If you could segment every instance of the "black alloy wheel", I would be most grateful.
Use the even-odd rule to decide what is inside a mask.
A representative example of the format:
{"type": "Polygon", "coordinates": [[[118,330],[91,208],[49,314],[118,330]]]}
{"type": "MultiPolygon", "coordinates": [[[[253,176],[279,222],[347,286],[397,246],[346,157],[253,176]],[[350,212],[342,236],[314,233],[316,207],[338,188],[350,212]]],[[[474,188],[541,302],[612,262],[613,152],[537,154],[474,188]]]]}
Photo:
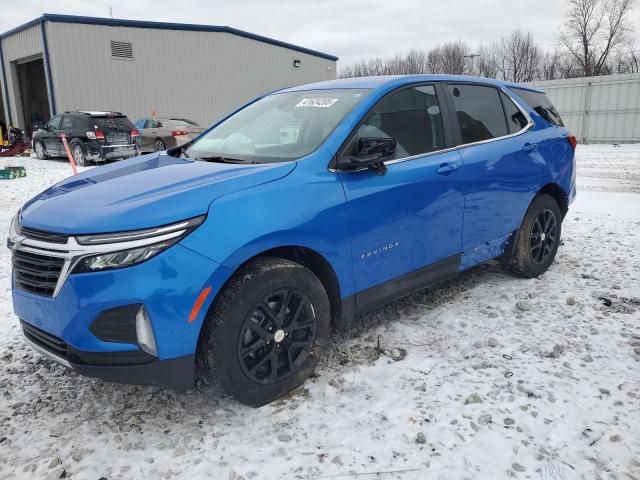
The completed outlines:
{"type": "Polygon", "coordinates": [[[530,253],[532,261],[536,264],[541,264],[545,262],[554,251],[557,240],[558,226],[554,212],[548,209],[544,209],[534,220],[530,236],[530,253]]]}
{"type": "Polygon", "coordinates": [[[238,269],[219,293],[208,311],[200,336],[197,353],[198,375],[207,383],[220,388],[228,395],[245,405],[261,406],[283,396],[303,383],[312,373],[330,337],[331,312],[329,298],[323,284],[313,271],[299,263],[284,258],[260,257],[238,269]]]}
{"type": "Polygon", "coordinates": [[[245,320],[238,339],[238,359],[245,376],[260,384],[271,384],[279,382],[299,370],[299,360],[304,358],[312,347],[315,339],[316,321],[314,308],[310,300],[304,293],[291,289],[283,289],[272,293],[255,305],[245,320]]]}

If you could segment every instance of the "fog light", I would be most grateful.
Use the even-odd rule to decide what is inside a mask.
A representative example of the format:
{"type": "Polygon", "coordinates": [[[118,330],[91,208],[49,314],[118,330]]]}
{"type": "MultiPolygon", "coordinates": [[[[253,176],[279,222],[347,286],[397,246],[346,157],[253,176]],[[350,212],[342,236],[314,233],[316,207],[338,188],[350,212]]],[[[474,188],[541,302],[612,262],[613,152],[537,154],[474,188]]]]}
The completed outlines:
{"type": "Polygon", "coordinates": [[[146,309],[143,304],[136,314],[136,333],[139,346],[146,352],[157,357],[157,349],[154,335],[149,316],[146,309]]]}

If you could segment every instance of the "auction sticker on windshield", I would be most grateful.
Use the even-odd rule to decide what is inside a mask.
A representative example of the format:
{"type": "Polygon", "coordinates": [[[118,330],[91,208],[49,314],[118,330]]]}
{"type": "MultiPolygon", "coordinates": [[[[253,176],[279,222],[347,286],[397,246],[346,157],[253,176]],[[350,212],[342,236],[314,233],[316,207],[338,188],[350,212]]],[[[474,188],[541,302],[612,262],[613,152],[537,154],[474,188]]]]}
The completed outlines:
{"type": "Polygon", "coordinates": [[[319,107],[323,108],[330,107],[339,100],[336,98],[327,98],[324,97],[320,98],[304,98],[297,103],[295,107],[319,107]]]}

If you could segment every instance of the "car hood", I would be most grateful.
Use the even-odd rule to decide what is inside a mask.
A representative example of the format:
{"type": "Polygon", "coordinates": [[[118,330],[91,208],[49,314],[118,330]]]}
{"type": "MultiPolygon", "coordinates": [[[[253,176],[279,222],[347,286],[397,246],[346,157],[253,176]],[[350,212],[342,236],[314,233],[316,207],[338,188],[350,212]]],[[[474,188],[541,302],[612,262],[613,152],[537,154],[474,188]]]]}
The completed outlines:
{"type": "Polygon", "coordinates": [[[67,179],[49,188],[25,204],[21,212],[21,222],[24,226],[40,230],[70,234],[104,233],[148,228],[167,224],[206,213],[212,201],[223,195],[279,179],[290,173],[297,166],[294,162],[248,165],[213,163],[176,158],[164,154],[155,153],[95,168],[67,179]]]}

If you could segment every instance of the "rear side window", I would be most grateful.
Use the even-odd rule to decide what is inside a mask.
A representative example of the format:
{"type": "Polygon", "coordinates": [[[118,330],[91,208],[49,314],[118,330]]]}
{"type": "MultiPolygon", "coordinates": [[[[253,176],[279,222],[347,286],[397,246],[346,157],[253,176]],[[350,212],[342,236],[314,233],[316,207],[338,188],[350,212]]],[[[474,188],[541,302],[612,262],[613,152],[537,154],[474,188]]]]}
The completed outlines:
{"type": "Polygon", "coordinates": [[[507,135],[508,131],[504,113],[498,90],[493,87],[474,85],[449,85],[462,135],[462,142],[466,144],[499,137],[507,135]]]}
{"type": "Polygon", "coordinates": [[[60,129],[72,129],[75,127],[74,118],[70,116],[64,116],[61,125],[60,129]]]}
{"type": "Polygon", "coordinates": [[[550,123],[557,126],[564,126],[560,116],[553,104],[552,104],[544,93],[536,92],[519,88],[511,88],[516,94],[526,101],[529,106],[541,116],[550,123]]]}
{"type": "Polygon", "coordinates": [[[344,155],[354,155],[359,138],[371,137],[376,138],[391,138],[397,141],[397,150],[393,159],[399,159],[411,156],[418,155],[441,149],[445,146],[441,113],[435,89],[431,84],[403,89],[390,94],[379,102],[366,116],[345,149],[344,155]]]}
{"type": "Polygon", "coordinates": [[[146,124],[147,119],[138,119],[134,124],[134,126],[138,129],[144,129],[146,124]]]}
{"type": "Polygon", "coordinates": [[[129,131],[133,129],[133,125],[128,118],[123,116],[124,117],[92,117],[91,121],[92,121],[94,127],[99,130],[106,131],[112,130],[113,131],[129,131]]]}
{"type": "Polygon", "coordinates": [[[181,119],[173,118],[169,120],[176,126],[181,127],[195,126],[199,126],[200,125],[195,122],[190,120],[185,119],[181,119]]]}
{"type": "Polygon", "coordinates": [[[509,133],[516,133],[526,127],[528,123],[527,119],[517,106],[504,93],[500,92],[500,96],[502,100],[506,117],[509,133]]]}

